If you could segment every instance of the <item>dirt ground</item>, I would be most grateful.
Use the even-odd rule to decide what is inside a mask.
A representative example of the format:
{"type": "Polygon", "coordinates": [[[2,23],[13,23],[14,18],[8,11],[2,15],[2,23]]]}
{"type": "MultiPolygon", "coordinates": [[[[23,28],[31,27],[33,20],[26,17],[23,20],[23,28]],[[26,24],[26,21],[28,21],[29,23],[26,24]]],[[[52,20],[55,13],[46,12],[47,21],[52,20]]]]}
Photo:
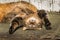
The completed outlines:
{"type": "Polygon", "coordinates": [[[51,24],[52,30],[46,30],[44,27],[40,30],[29,30],[23,31],[22,28],[18,29],[15,33],[11,35],[8,33],[9,29],[9,24],[5,23],[0,23],[0,40],[60,40],[60,14],[49,14],[49,20],[51,21],[52,25],[51,24]]]}

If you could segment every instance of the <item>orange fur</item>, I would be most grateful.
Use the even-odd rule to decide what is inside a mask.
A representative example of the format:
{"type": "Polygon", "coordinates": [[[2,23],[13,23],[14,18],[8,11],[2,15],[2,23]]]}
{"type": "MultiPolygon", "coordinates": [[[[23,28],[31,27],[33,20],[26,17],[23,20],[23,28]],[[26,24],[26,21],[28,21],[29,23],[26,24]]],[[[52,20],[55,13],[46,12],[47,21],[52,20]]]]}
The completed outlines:
{"type": "Polygon", "coordinates": [[[23,1],[18,1],[20,2],[14,2],[2,4],[0,4],[0,21],[2,21],[5,16],[10,12],[14,11],[15,12],[17,13],[21,10],[18,8],[27,8],[33,11],[33,12],[37,12],[37,8],[33,5],[27,2],[23,1]]]}

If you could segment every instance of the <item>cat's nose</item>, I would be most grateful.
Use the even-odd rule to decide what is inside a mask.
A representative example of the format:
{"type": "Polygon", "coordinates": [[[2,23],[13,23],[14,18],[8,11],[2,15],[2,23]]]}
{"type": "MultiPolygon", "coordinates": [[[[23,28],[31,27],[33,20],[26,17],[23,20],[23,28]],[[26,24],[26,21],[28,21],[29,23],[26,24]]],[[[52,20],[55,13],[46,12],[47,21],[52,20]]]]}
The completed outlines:
{"type": "Polygon", "coordinates": [[[31,19],[29,20],[30,24],[35,24],[36,20],[35,19],[31,19]]]}

